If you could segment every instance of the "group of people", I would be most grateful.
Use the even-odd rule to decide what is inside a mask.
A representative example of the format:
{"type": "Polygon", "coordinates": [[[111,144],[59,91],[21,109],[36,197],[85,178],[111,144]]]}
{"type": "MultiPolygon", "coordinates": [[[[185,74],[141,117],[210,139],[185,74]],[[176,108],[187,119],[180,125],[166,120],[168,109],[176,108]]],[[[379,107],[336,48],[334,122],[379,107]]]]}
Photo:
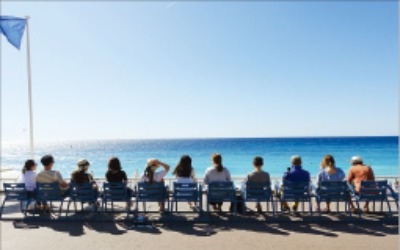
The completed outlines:
{"type": "MultiPolygon", "coordinates": [[[[353,185],[356,193],[360,191],[360,185],[362,180],[374,180],[374,173],[370,166],[364,165],[361,157],[355,156],[351,158],[351,167],[346,178],[345,174],[342,169],[336,167],[334,157],[330,155],[323,156],[320,166],[320,170],[317,176],[317,185],[322,181],[340,181],[347,180],[347,182],[353,185]]],[[[34,198],[35,194],[36,183],[49,183],[58,182],[65,197],[69,194],[69,185],[63,178],[60,172],[53,170],[54,162],[53,156],[49,155],[45,155],[40,160],[44,169],[37,174],[35,172],[37,165],[34,160],[30,159],[26,161],[18,181],[25,184],[29,196],[34,198]]],[[[206,185],[212,182],[231,182],[231,175],[229,171],[222,163],[222,158],[221,154],[215,153],[211,157],[212,165],[206,170],[203,181],[206,185]]],[[[147,164],[142,174],[139,179],[139,182],[163,182],[165,177],[170,169],[169,165],[156,159],[152,158],[147,160],[147,164]]],[[[300,156],[295,155],[291,157],[291,167],[287,169],[282,178],[282,182],[288,181],[293,182],[306,182],[311,183],[310,173],[302,168],[302,160],[300,156]]],[[[182,155],[172,174],[176,177],[176,182],[181,183],[185,183],[196,182],[195,171],[192,165],[192,158],[188,155],[182,155]]],[[[77,162],[77,168],[71,175],[71,183],[91,183],[98,194],[98,187],[93,177],[88,171],[90,162],[85,159],[82,159],[77,162]]],[[[105,175],[107,182],[121,182],[128,183],[127,173],[122,169],[120,159],[113,157],[108,160],[108,169],[105,175]]],[[[263,170],[264,161],[262,157],[256,156],[253,160],[253,164],[254,170],[246,176],[244,183],[251,182],[264,182],[270,184],[270,177],[269,173],[263,170]]],[[[217,211],[221,210],[222,203],[211,203],[213,209],[217,211]]],[[[289,206],[285,201],[282,206],[285,211],[291,211],[289,206]]],[[[257,202],[256,210],[261,213],[261,205],[257,202]]],[[[324,212],[330,212],[330,205],[328,202],[324,212]]],[[[350,205],[355,213],[356,209],[349,197],[350,205]]],[[[298,204],[295,202],[292,208],[296,212],[298,204]]],[[[368,202],[364,207],[364,211],[368,213],[368,202]]],[[[133,190],[128,189],[130,193],[133,190]]]]}

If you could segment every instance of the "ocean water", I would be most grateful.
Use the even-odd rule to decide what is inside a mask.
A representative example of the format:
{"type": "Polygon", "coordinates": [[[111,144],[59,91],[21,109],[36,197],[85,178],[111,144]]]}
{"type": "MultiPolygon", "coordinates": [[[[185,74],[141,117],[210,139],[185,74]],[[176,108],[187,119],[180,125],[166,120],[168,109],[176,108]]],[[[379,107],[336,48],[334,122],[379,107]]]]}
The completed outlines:
{"type": "MultiPolygon", "coordinates": [[[[181,155],[186,154],[191,155],[197,178],[203,176],[205,171],[211,164],[210,158],[212,153],[217,152],[223,155],[223,165],[227,167],[233,176],[244,176],[252,170],[252,160],[254,156],[262,156],[264,160],[264,170],[269,172],[271,176],[279,178],[290,164],[290,157],[295,154],[302,156],[303,162],[303,168],[307,169],[313,177],[318,173],[319,165],[323,155],[332,154],[335,158],[337,165],[347,173],[349,166],[349,159],[354,155],[362,156],[366,164],[370,164],[377,176],[399,176],[398,137],[335,137],[329,138],[238,138],[216,139],[176,139],[154,140],[75,141],[57,143],[42,143],[35,146],[35,159],[38,163],[38,170],[42,169],[40,162],[40,157],[46,154],[52,154],[55,158],[55,164],[54,169],[60,170],[63,176],[69,178],[71,173],[76,167],[77,159],[86,158],[92,163],[90,170],[96,178],[104,177],[107,167],[108,159],[112,156],[118,157],[129,177],[133,177],[135,171],[142,173],[148,158],[157,158],[169,164],[172,169],[167,177],[171,177],[172,170],[176,165],[181,155]]],[[[3,143],[2,148],[1,168],[12,168],[20,171],[24,162],[29,156],[29,150],[28,145],[24,145],[12,143],[3,143]]]]}

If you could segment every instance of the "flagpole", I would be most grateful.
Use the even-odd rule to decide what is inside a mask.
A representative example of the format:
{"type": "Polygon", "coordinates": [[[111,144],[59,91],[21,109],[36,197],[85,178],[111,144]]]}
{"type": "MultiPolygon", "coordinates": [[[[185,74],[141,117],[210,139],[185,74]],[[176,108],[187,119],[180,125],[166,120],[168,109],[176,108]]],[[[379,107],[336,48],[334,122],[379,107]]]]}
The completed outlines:
{"type": "Polygon", "coordinates": [[[29,107],[30,127],[30,154],[32,159],[34,159],[34,149],[33,130],[33,118],[32,99],[32,93],[31,70],[30,51],[29,29],[29,16],[26,16],[26,21],[27,41],[27,60],[28,80],[28,89],[29,107]]]}

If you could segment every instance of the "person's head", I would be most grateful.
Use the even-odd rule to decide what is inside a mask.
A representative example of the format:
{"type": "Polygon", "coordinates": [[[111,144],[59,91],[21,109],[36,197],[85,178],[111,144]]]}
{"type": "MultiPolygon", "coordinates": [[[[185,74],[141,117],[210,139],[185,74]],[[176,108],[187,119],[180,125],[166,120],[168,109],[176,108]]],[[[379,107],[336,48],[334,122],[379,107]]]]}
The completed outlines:
{"type": "Polygon", "coordinates": [[[258,169],[261,169],[264,163],[263,158],[259,156],[255,156],[257,157],[254,157],[253,162],[253,166],[258,169]]]}
{"type": "Polygon", "coordinates": [[[333,156],[331,155],[325,155],[322,160],[321,162],[321,166],[322,168],[331,167],[335,167],[335,161],[333,156]]]}
{"type": "Polygon", "coordinates": [[[108,170],[111,171],[120,171],[122,169],[120,161],[117,157],[113,157],[109,159],[108,166],[108,170]]]}
{"type": "Polygon", "coordinates": [[[89,169],[90,163],[91,162],[89,162],[85,159],[80,159],[77,163],[77,164],[79,171],[83,171],[85,172],[89,169]]]}
{"type": "Polygon", "coordinates": [[[51,170],[51,169],[54,164],[54,159],[52,155],[46,155],[41,158],[41,162],[45,169],[46,170],[51,170]]]}
{"type": "Polygon", "coordinates": [[[222,156],[220,154],[216,153],[214,153],[211,158],[212,162],[216,168],[218,172],[221,172],[223,170],[222,161],[222,156]]]}
{"type": "Polygon", "coordinates": [[[144,174],[146,176],[150,183],[153,183],[154,181],[154,176],[155,172],[159,166],[159,161],[157,159],[151,158],[147,160],[147,163],[144,174]]]}
{"type": "Polygon", "coordinates": [[[173,174],[179,177],[190,177],[192,172],[192,160],[190,156],[188,155],[184,155],[182,156],[181,156],[180,160],[174,170],[173,174]]]}
{"type": "Polygon", "coordinates": [[[33,159],[28,159],[30,160],[25,161],[25,163],[22,170],[22,173],[25,173],[27,171],[33,171],[35,170],[37,165],[33,159]]]}
{"type": "Polygon", "coordinates": [[[291,158],[291,164],[294,166],[301,166],[302,162],[301,157],[298,155],[293,155],[291,158]]]}
{"type": "Polygon", "coordinates": [[[354,165],[359,165],[361,164],[362,166],[363,162],[363,159],[359,156],[353,156],[351,159],[351,164],[354,165]]]}

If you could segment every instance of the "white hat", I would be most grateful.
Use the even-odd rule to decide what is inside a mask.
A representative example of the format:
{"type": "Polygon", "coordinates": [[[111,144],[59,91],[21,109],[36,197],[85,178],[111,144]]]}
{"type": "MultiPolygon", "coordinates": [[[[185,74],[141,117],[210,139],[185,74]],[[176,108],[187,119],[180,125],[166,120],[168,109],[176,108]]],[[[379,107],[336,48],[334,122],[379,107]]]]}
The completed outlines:
{"type": "Polygon", "coordinates": [[[352,165],[353,164],[359,163],[362,164],[363,163],[363,159],[359,156],[353,156],[350,161],[352,165]]]}

